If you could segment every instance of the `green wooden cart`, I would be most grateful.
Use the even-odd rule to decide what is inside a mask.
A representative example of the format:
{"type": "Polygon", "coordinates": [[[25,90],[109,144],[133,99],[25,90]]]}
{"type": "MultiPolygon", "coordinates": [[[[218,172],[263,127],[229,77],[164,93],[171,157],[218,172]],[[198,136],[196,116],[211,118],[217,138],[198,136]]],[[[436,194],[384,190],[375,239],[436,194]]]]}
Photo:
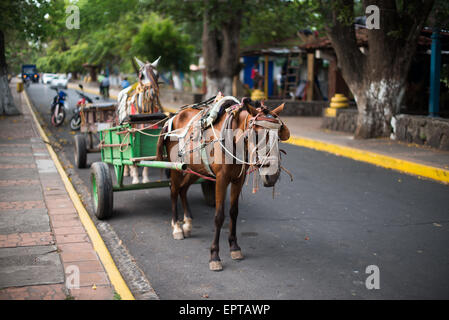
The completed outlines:
{"type": "MultiPolygon", "coordinates": [[[[170,187],[170,180],[158,180],[147,183],[133,184],[124,184],[124,165],[136,165],[142,167],[148,167],[175,170],[185,170],[188,165],[178,162],[156,161],[156,151],[158,136],[161,130],[161,128],[136,130],[129,124],[104,129],[99,131],[100,142],[101,162],[92,163],[91,170],[92,194],[95,215],[99,219],[106,219],[112,216],[113,210],[113,192],[168,187],[170,187]],[[116,183],[113,184],[111,165],[113,167],[116,177],[116,183]]],[[[214,182],[201,179],[195,182],[201,184],[204,197],[208,205],[215,206],[215,191],[214,182]]]]}

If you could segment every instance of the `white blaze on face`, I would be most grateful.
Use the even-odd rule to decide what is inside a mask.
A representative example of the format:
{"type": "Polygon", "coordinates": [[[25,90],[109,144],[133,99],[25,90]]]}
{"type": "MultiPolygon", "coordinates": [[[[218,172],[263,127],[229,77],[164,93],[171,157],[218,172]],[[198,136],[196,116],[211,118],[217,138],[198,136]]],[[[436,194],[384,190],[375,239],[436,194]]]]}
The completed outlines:
{"type": "Polygon", "coordinates": [[[143,75],[143,79],[141,80],[143,84],[147,84],[151,82],[150,81],[149,77],[147,73],[146,67],[144,67],[141,71],[141,72],[143,75]]]}

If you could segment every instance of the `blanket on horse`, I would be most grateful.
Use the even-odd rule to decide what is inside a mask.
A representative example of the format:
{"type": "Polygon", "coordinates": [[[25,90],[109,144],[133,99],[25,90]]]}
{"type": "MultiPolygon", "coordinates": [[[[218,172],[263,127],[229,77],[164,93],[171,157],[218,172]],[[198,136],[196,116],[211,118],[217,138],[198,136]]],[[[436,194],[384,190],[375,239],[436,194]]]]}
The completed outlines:
{"type": "Polygon", "coordinates": [[[134,85],[124,89],[119,93],[118,98],[118,106],[117,111],[119,124],[122,124],[130,120],[130,115],[143,114],[147,114],[158,113],[163,111],[159,98],[158,94],[153,94],[152,90],[154,90],[153,88],[149,88],[138,83],[134,84],[134,85]]]}

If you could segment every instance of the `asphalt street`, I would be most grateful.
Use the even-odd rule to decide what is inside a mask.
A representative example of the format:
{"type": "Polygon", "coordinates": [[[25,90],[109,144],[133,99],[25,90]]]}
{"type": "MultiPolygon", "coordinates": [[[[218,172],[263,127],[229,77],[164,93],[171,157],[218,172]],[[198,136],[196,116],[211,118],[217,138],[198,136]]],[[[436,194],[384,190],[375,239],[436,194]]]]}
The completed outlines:
{"type": "MultiPolygon", "coordinates": [[[[221,235],[220,252],[224,270],[217,273],[209,271],[208,261],[213,232],[214,210],[204,203],[200,186],[194,186],[188,191],[193,216],[193,237],[179,241],[173,240],[170,226],[171,212],[168,188],[114,193],[114,216],[108,221],[146,276],[161,299],[432,299],[449,299],[449,186],[318,151],[284,144],[282,148],[287,152],[282,164],[294,174],[293,183],[285,174],[277,184],[273,200],[271,188],[261,188],[257,194],[251,194],[252,181],[245,186],[240,203],[237,231],[239,244],[245,257],[242,261],[231,261],[227,240],[228,215],[221,235]],[[380,274],[380,289],[367,289],[365,282],[369,275],[365,270],[372,265],[378,266],[380,274]]],[[[73,163],[73,136],[68,121],[60,128],[51,128],[49,109],[55,92],[45,85],[33,84],[27,89],[31,100],[41,114],[53,136],[60,142],[67,157],[73,163]]],[[[74,186],[79,190],[90,190],[89,168],[75,171],[82,182],[74,186]]],[[[76,93],[69,89],[69,102],[73,107],[79,97],[76,93]]],[[[101,160],[99,154],[89,154],[88,164],[101,160]]],[[[154,170],[153,177],[159,179],[159,170],[154,170]]]]}

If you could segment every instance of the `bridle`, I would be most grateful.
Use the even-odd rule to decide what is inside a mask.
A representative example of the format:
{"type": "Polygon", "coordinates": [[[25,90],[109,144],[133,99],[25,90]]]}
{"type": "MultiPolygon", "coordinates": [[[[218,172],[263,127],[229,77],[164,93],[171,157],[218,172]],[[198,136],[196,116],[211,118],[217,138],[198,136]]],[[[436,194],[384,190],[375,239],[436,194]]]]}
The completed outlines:
{"type": "Polygon", "coordinates": [[[162,111],[162,107],[159,98],[159,86],[156,75],[154,74],[152,65],[148,63],[139,70],[139,85],[137,88],[137,93],[139,93],[142,100],[140,104],[143,108],[143,112],[147,112],[154,113],[156,107],[158,111],[162,111]],[[149,78],[149,83],[143,83],[143,79],[145,75],[149,78]],[[149,102],[151,104],[148,106],[149,102]]]}
{"type": "Polygon", "coordinates": [[[243,103],[226,108],[227,119],[226,117],[221,133],[221,137],[219,139],[212,125],[211,127],[215,138],[214,141],[218,141],[224,151],[238,162],[237,164],[245,164],[253,167],[255,166],[260,168],[264,166],[268,160],[268,157],[263,157],[262,162],[257,157],[260,145],[263,143],[263,140],[255,144],[253,150],[248,150],[249,146],[257,137],[256,133],[257,131],[255,127],[257,126],[269,131],[269,134],[275,139],[268,139],[272,142],[269,148],[268,154],[270,154],[279,142],[278,130],[282,127],[283,123],[278,116],[271,114],[269,110],[265,108],[261,108],[255,109],[259,112],[254,117],[248,120],[251,113],[243,103]],[[243,132],[239,139],[244,139],[245,151],[245,159],[240,159],[233,154],[222,142],[226,129],[232,129],[232,120],[237,118],[239,113],[246,108],[248,114],[245,119],[243,132]],[[252,159],[256,153],[256,160],[252,159]],[[267,114],[272,115],[268,118],[267,114]]]}

